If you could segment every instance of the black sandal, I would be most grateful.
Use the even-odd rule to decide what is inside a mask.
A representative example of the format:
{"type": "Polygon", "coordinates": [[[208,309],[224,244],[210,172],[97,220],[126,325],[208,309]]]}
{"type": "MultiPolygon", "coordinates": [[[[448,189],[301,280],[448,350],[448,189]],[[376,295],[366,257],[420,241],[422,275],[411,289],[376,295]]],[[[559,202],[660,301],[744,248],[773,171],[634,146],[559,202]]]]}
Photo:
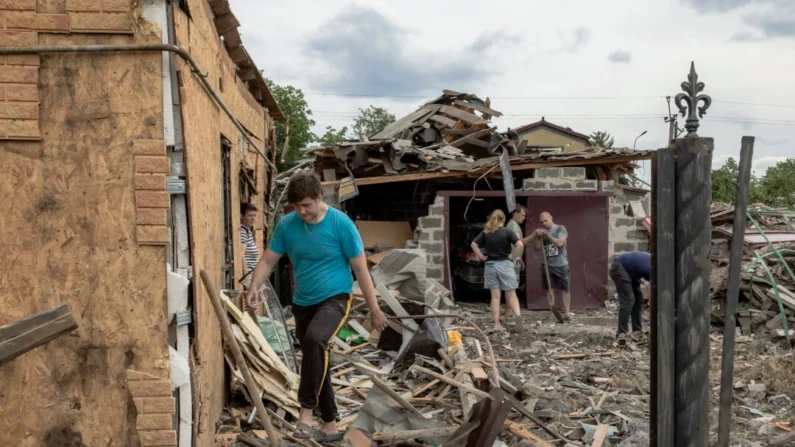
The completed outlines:
{"type": "Polygon", "coordinates": [[[301,422],[296,424],[296,428],[294,431],[292,436],[297,439],[309,439],[313,437],[313,428],[307,424],[301,422]]]}

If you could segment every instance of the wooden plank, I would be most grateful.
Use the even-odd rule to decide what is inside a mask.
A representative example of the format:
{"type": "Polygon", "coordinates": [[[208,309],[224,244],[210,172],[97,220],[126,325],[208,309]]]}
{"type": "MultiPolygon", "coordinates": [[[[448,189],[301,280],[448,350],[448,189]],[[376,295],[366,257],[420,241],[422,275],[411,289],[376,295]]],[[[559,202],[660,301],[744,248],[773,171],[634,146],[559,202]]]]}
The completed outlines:
{"type": "MultiPolygon", "coordinates": [[[[545,162],[534,162],[511,165],[511,170],[514,172],[524,170],[554,167],[582,166],[601,165],[610,165],[627,163],[632,161],[647,160],[651,158],[651,155],[642,154],[640,155],[623,156],[604,158],[558,160],[552,160],[545,162]]],[[[410,174],[385,176],[364,177],[356,179],[357,186],[362,187],[360,186],[430,179],[434,179],[456,177],[462,177],[472,175],[480,175],[488,171],[493,166],[485,166],[478,169],[469,171],[433,172],[426,172],[410,174]]],[[[322,182],[322,186],[335,186],[339,185],[340,181],[334,181],[330,182],[322,182]]]]}
{"type": "Polygon", "coordinates": [[[415,364],[409,368],[438,379],[450,385],[458,388],[479,397],[487,399],[491,399],[491,396],[487,393],[458,381],[415,364]]]}
{"type": "MultiPolygon", "coordinates": [[[[464,420],[470,420],[474,406],[477,402],[477,399],[472,394],[460,389],[460,399],[462,406],[463,416],[464,420]]],[[[453,356],[459,365],[465,365],[469,363],[469,360],[465,351],[465,349],[457,349],[453,356]]],[[[473,376],[462,371],[461,382],[467,386],[474,388],[473,376]]],[[[483,373],[485,377],[485,371],[483,373]]]]}
{"type": "Polygon", "coordinates": [[[374,433],[372,439],[375,441],[392,441],[418,439],[424,439],[438,437],[449,436],[455,432],[459,427],[457,426],[446,426],[428,429],[406,430],[387,432],[378,432],[374,433]]]}
{"type": "MultiPolygon", "coordinates": [[[[410,316],[400,304],[397,300],[384,285],[379,283],[375,288],[380,293],[380,297],[390,308],[397,316],[410,316]]],[[[416,322],[410,319],[402,319],[402,324],[415,333],[419,328],[416,322]]]]}
{"type": "Polygon", "coordinates": [[[470,124],[484,124],[488,122],[488,121],[473,114],[460,109],[456,107],[443,105],[439,108],[441,112],[451,117],[453,117],[466,122],[470,124]]]}
{"type": "Polygon", "coordinates": [[[460,100],[455,100],[452,104],[460,106],[477,110],[481,112],[495,117],[499,117],[503,115],[501,112],[494,110],[484,105],[472,102],[473,103],[460,100]]]}
{"type": "Polygon", "coordinates": [[[243,81],[250,81],[256,78],[256,69],[254,68],[245,68],[238,70],[236,73],[239,78],[243,81]]]}
{"type": "Polygon", "coordinates": [[[601,447],[606,439],[609,427],[609,425],[599,424],[596,429],[594,435],[593,442],[591,446],[594,447],[601,447]]]}
{"type": "Polygon", "coordinates": [[[367,340],[370,336],[370,332],[365,329],[360,323],[355,320],[350,320],[348,321],[348,325],[354,330],[367,340]]]}
{"type": "Polygon", "coordinates": [[[0,366],[33,349],[65,334],[77,328],[78,326],[72,315],[67,303],[62,303],[54,308],[34,314],[16,322],[0,327],[0,366]]]}
{"type": "Polygon", "coordinates": [[[219,35],[223,35],[228,32],[240,26],[239,22],[233,13],[229,12],[229,13],[215,18],[214,23],[217,31],[219,35]]]}
{"type": "MultiPolygon", "coordinates": [[[[789,291],[782,286],[777,284],[778,295],[783,305],[788,307],[795,310],[795,299],[789,296],[789,291]]],[[[775,301],[776,297],[775,291],[772,289],[767,289],[766,294],[770,297],[775,301]]]]}
{"type": "Polygon", "coordinates": [[[554,447],[556,446],[528,431],[518,423],[509,420],[505,422],[505,427],[508,431],[514,435],[524,439],[532,441],[538,445],[546,447],[554,447]]]}
{"type": "Polygon", "coordinates": [[[438,123],[448,126],[452,128],[453,127],[457,124],[457,121],[442,115],[437,114],[432,116],[429,119],[438,123]]]}
{"type": "Polygon", "coordinates": [[[662,447],[673,447],[675,437],[674,414],[674,370],[675,310],[674,306],[675,292],[675,215],[672,211],[675,207],[675,161],[673,148],[657,150],[652,166],[652,184],[656,186],[652,191],[652,217],[654,236],[652,240],[652,286],[653,294],[651,316],[651,372],[651,406],[650,435],[652,444],[662,447]]]}
{"type": "Polygon", "coordinates": [[[385,393],[397,403],[402,407],[412,414],[423,419],[427,419],[423,414],[386,384],[376,377],[375,376],[371,378],[373,384],[378,388],[385,393]]]}

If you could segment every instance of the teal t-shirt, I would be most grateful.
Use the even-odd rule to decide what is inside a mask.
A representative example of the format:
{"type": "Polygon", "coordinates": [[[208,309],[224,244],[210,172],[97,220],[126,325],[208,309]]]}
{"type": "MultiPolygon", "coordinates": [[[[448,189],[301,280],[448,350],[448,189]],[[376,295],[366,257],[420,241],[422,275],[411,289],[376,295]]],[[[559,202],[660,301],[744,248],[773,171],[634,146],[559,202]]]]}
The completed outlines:
{"type": "Polygon", "coordinates": [[[349,261],[364,252],[362,239],[354,223],[347,215],[331,206],[321,222],[314,224],[306,224],[296,212],[289,213],[280,220],[275,229],[269,244],[270,250],[279,255],[287,254],[293,265],[293,272],[295,284],[294,304],[301,306],[311,306],[340,293],[352,293],[353,277],[349,261]]]}

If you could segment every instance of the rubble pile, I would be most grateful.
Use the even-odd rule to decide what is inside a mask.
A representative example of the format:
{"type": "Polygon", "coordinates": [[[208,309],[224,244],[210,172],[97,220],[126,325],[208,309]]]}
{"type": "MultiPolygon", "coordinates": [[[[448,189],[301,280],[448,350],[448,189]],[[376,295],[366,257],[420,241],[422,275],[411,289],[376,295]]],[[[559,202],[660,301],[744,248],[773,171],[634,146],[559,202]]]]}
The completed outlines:
{"type": "MultiPolygon", "coordinates": [[[[740,300],[736,317],[742,335],[760,334],[787,340],[795,338],[795,281],[791,275],[795,268],[795,213],[785,210],[778,210],[755,204],[749,207],[749,212],[754,221],[748,220],[744,240],[744,251],[741,272],[740,300]]],[[[724,305],[728,284],[729,257],[734,207],[724,203],[714,203],[711,210],[712,228],[712,249],[710,254],[713,265],[710,282],[711,296],[713,301],[712,322],[723,326],[724,305]]]]}

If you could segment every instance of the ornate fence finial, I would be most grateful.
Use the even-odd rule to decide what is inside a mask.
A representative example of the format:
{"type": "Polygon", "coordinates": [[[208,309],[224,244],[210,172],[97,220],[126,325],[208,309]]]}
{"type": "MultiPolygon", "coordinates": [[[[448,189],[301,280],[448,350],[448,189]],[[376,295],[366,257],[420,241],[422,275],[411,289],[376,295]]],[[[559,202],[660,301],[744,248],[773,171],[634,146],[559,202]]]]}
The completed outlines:
{"type": "Polygon", "coordinates": [[[698,82],[698,76],[694,67],[694,62],[691,61],[690,73],[688,75],[688,80],[681,84],[681,88],[686,93],[680,93],[676,95],[675,102],[682,116],[686,118],[685,127],[687,131],[686,138],[694,138],[698,137],[696,132],[699,126],[699,118],[702,118],[706,111],[710,106],[712,101],[709,95],[699,93],[703,91],[705,86],[704,82],[698,82]],[[698,106],[699,101],[703,101],[703,106],[698,106]],[[687,109],[687,115],[685,114],[687,109]]]}

